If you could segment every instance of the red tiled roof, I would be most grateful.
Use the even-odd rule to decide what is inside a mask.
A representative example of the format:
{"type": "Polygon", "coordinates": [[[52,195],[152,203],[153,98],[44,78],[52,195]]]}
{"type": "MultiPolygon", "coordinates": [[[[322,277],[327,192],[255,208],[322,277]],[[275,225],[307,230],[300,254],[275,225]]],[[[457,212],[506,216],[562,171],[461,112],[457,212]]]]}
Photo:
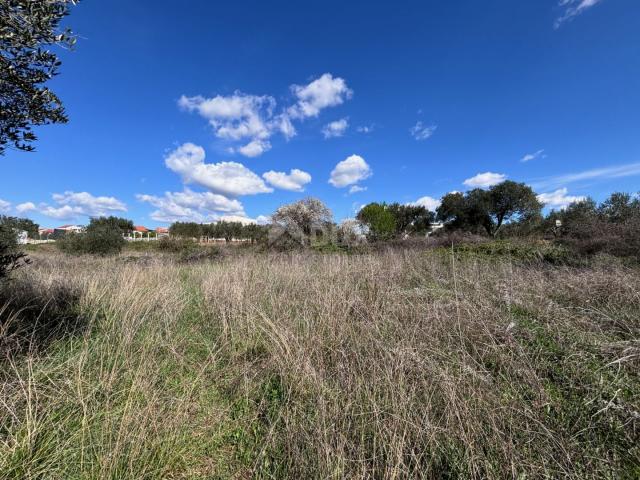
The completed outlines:
{"type": "Polygon", "coordinates": [[[134,229],[134,231],[139,232],[147,232],[150,230],[143,226],[135,226],[134,229]]]}
{"type": "Polygon", "coordinates": [[[157,227],[156,230],[157,233],[168,233],[169,231],[169,229],[165,227],[157,227]]]}

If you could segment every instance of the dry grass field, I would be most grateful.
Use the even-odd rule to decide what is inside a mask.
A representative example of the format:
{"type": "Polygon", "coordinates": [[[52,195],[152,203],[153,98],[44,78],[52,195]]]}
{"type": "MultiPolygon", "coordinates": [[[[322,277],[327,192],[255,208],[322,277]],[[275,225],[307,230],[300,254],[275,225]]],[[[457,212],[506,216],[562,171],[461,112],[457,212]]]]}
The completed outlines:
{"type": "Polygon", "coordinates": [[[354,255],[299,253],[238,254],[188,263],[160,253],[129,253],[110,258],[65,256],[55,252],[33,252],[33,264],[17,273],[0,295],[0,479],[360,478],[365,479],[438,478],[540,478],[640,478],[640,270],[605,259],[583,267],[562,267],[499,256],[453,253],[450,249],[395,250],[354,255]]]}

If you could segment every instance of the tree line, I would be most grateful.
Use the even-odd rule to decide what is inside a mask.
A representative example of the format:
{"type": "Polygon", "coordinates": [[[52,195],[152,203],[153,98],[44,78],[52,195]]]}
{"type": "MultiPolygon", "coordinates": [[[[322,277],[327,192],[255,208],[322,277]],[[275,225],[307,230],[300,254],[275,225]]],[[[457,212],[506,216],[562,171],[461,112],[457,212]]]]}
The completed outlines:
{"type": "Polygon", "coordinates": [[[352,245],[363,241],[378,242],[413,237],[423,237],[429,234],[444,235],[455,232],[485,236],[492,238],[519,237],[551,238],[570,242],[587,244],[590,238],[594,243],[620,244],[624,241],[634,249],[640,235],[640,197],[625,193],[614,193],[600,204],[589,198],[573,203],[565,208],[543,214],[543,205],[532,188],[523,183],[505,181],[488,189],[473,189],[466,192],[453,192],[444,196],[435,211],[429,211],[424,205],[372,202],[362,207],[354,219],[347,219],[339,224],[335,223],[330,209],[319,199],[307,198],[279,207],[271,216],[271,224],[263,226],[253,224],[243,225],[237,222],[221,222],[206,224],[191,222],[177,222],[170,226],[170,235],[185,238],[199,238],[250,239],[252,243],[265,242],[273,245],[286,244],[306,246],[330,243],[352,245]],[[436,231],[432,228],[436,222],[441,229],[436,231]]]}
{"type": "Polygon", "coordinates": [[[505,181],[486,190],[477,188],[464,193],[454,192],[445,195],[435,212],[428,211],[424,206],[377,203],[366,204],[358,213],[356,218],[365,228],[367,236],[370,240],[383,240],[410,235],[423,235],[429,231],[434,221],[443,223],[447,231],[461,230],[472,233],[488,235],[494,237],[498,235],[506,224],[517,222],[528,222],[541,218],[542,205],[538,200],[534,191],[527,184],[510,181],[505,181]]]}
{"type": "Polygon", "coordinates": [[[255,224],[245,224],[238,222],[221,221],[213,223],[179,222],[173,223],[169,229],[169,234],[174,237],[209,240],[207,239],[224,239],[227,243],[236,240],[247,240],[254,244],[266,238],[268,227],[255,224]]]}
{"type": "MultiPolygon", "coordinates": [[[[223,221],[213,223],[175,222],[169,228],[170,236],[178,239],[199,241],[208,239],[243,240],[279,248],[331,245],[350,247],[366,242],[373,243],[424,236],[431,234],[438,236],[458,232],[496,238],[522,237],[533,238],[546,238],[568,246],[578,253],[588,255],[600,252],[621,256],[640,257],[640,196],[616,192],[599,204],[590,198],[573,203],[561,210],[552,210],[543,216],[543,206],[531,188],[525,184],[507,181],[485,190],[475,189],[463,193],[455,192],[445,195],[434,213],[423,206],[408,204],[373,202],[362,207],[355,218],[336,223],[330,210],[320,199],[306,198],[280,207],[272,214],[270,224],[262,225],[223,221]],[[434,222],[442,222],[441,228],[436,231],[432,229],[434,222]]],[[[61,235],[57,243],[61,250],[70,253],[106,254],[120,252],[126,242],[123,237],[134,229],[133,221],[125,218],[111,216],[92,219],[83,233],[61,235]]],[[[38,225],[30,219],[5,216],[0,216],[0,278],[24,263],[26,258],[17,244],[17,231],[27,231],[30,238],[37,238],[38,225]]]]}

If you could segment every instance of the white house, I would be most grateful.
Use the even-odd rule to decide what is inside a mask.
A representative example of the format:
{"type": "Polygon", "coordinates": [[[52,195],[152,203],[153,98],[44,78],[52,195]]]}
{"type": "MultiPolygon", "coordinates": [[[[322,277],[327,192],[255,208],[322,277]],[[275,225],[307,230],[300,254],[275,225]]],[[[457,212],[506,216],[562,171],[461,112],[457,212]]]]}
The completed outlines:
{"type": "Polygon", "coordinates": [[[80,225],[63,225],[54,229],[57,231],[63,231],[69,233],[80,233],[84,231],[85,227],[80,225]]]}

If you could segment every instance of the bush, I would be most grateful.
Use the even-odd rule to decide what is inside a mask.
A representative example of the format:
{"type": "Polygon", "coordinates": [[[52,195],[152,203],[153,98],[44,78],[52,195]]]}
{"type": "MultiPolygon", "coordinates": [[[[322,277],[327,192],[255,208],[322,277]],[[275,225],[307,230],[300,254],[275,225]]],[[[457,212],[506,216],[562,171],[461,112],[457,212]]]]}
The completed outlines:
{"type": "Polygon", "coordinates": [[[4,224],[0,224],[0,280],[8,276],[12,271],[29,262],[27,255],[18,249],[17,241],[15,232],[13,228],[4,224]]]}
{"type": "Polygon", "coordinates": [[[158,250],[169,253],[180,253],[184,251],[188,251],[196,249],[198,245],[194,241],[190,239],[184,238],[168,237],[164,237],[157,241],[157,246],[158,250]]]}
{"type": "Polygon", "coordinates": [[[177,255],[178,261],[188,263],[216,259],[222,255],[222,251],[216,246],[202,246],[190,239],[185,238],[165,237],[157,242],[157,247],[160,251],[177,255]]]}
{"type": "Polygon", "coordinates": [[[70,254],[90,254],[107,255],[120,253],[126,242],[123,237],[119,229],[115,229],[105,225],[98,225],[92,228],[88,228],[86,232],[76,234],[72,233],[66,235],[57,242],[58,247],[64,252],[70,254]]]}
{"type": "Polygon", "coordinates": [[[153,240],[151,241],[126,241],[124,249],[130,251],[143,252],[147,252],[154,251],[158,249],[158,241],[153,240]]]}
{"type": "Polygon", "coordinates": [[[455,248],[456,253],[486,257],[494,257],[498,259],[510,258],[514,261],[527,264],[544,263],[555,265],[577,265],[581,264],[579,257],[573,252],[565,247],[544,242],[509,241],[501,240],[489,242],[472,244],[461,244],[455,248]]]}
{"type": "Polygon", "coordinates": [[[636,261],[640,261],[640,220],[633,219],[623,223],[612,223],[597,219],[574,226],[561,237],[556,240],[557,243],[570,249],[578,255],[585,256],[590,256],[603,253],[618,257],[631,258],[636,261]]]}
{"type": "Polygon", "coordinates": [[[222,252],[219,247],[213,246],[204,246],[194,245],[194,248],[186,249],[182,250],[179,254],[179,261],[186,263],[198,262],[208,260],[214,260],[219,258],[222,256],[222,252]]]}

